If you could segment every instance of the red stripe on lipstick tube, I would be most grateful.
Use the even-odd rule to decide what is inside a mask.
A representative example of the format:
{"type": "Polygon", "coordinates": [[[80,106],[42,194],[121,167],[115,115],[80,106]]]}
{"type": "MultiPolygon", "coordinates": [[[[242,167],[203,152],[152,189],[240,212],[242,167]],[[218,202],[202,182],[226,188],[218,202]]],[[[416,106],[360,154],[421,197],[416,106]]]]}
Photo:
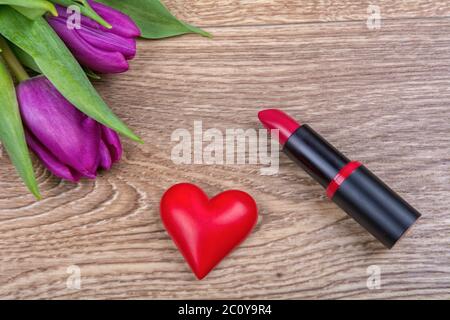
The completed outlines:
{"type": "Polygon", "coordinates": [[[362,165],[361,163],[356,161],[353,161],[349,163],[343,168],[342,168],[330,183],[327,188],[326,191],[328,198],[332,199],[339,188],[352,173],[362,165]]]}
{"type": "Polygon", "coordinates": [[[349,160],[333,146],[306,124],[301,125],[285,113],[276,109],[270,109],[259,112],[258,117],[265,127],[270,130],[279,129],[279,141],[283,146],[283,151],[313,178],[326,189],[328,197],[388,248],[392,248],[402,236],[421,216],[419,212],[410,205],[359,162],[349,160]]]}

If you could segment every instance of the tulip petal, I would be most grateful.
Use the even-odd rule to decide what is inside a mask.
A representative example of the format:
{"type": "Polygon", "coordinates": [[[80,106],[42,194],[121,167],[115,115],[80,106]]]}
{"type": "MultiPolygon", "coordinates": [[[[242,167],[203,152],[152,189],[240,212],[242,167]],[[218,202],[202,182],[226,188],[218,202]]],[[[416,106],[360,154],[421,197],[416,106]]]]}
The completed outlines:
{"type": "Polygon", "coordinates": [[[49,23],[55,30],[80,63],[91,69],[100,73],[119,73],[127,71],[129,67],[128,63],[123,54],[117,52],[113,52],[101,50],[93,46],[81,37],[76,29],[70,30],[67,26],[64,19],[51,17],[47,19],[49,23]]]}
{"type": "Polygon", "coordinates": [[[110,152],[107,147],[103,141],[101,141],[100,144],[99,152],[100,154],[100,162],[99,166],[104,169],[107,170],[108,170],[112,167],[113,163],[110,152]]]}
{"type": "MultiPolygon", "coordinates": [[[[119,36],[127,38],[136,38],[140,36],[141,32],[140,30],[131,18],[119,11],[103,4],[92,1],[88,1],[94,11],[105,20],[112,25],[112,29],[109,29],[101,25],[92,19],[83,15],[81,17],[81,24],[83,27],[87,27],[98,30],[102,32],[113,33],[119,36]]],[[[55,5],[58,12],[59,17],[63,18],[65,22],[69,15],[66,8],[59,5],[55,5]]]]}
{"type": "Polygon", "coordinates": [[[60,178],[73,182],[77,182],[80,180],[81,176],[77,171],[72,169],[61,162],[57,159],[31,134],[26,130],[25,134],[27,142],[30,148],[37,156],[43,163],[51,173],[60,178]]]}
{"type": "Polygon", "coordinates": [[[123,54],[128,61],[134,58],[136,54],[136,41],[131,38],[125,38],[112,33],[107,33],[89,28],[85,27],[77,31],[79,35],[93,46],[101,50],[112,52],[118,52],[123,54]]]}
{"type": "Polygon", "coordinates": [[[17,88],[17,94],[20,105],[21,114],[26,127],[35,138],[60,162],[74,169],[84,176],[91,178],[95,178],[99,157],[98,153],[101,135],[100,125],[94,120],[86,116],[79,111],[64,98],[53,86],[46,78],[41,76],[20,83],[17,88]]]}
{"type": "Polygon", "coordinates": [[[102,141],[104,142],[108,149],[113,163],[116,162],[120,161],[123,151],[121,141],[118,134],[113,130],[105,126],[102,126],[102,141]]]}
{"type": "MultiPolygon", "coordinates": [[[[135,38],[141,36],[141,31],[135,23],[129,16],[125,14],[120,11],[108,6],[91,0],[88,0],[88,2],[91,6],[100,16],[106,20],[114,27],[110,30],[98,24],[97,24],[100,28],[102,30],[108,31],[124,37],[131,38],[135,38]]],[[[93,23],[94,21],[90,19],[93,23]]],[[[83,19],[83,23],[85,22],[83,19]]]]}

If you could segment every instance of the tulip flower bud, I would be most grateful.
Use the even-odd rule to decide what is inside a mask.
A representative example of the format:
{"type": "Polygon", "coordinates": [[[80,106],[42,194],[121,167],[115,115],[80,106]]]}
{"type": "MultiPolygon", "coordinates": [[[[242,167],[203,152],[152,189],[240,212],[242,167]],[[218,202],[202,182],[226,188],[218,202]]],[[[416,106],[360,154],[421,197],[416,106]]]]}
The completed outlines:
{"type": "Polygon", "coordinates": [[[53,174],[63,179],[75,182],[84,177],[94,179],[98,169],[110,169],[114,163],[120,160],[122,153],[122,148],[120,139],[116,132],[106,127],[85,115],[77,109],[59,93],[46,77],[41,76],[21,82],[17,88],[17,96],[24,125],[27,142],[30,148],[53,174]]]}
{"type": "Polygon", "coordinates": [[[108,29],[88,17],[82,16],[80,20],[81,24],[78,28],[69,27],[67,22],[70,17],[65,7],[59,5],[55,5],[59,15],[58,17],[48,16],[47,19],[49,23],[81,64],[96,72],[105,74],[112,73],[119,73],[127,71],[129,67],[128,61],[134,58],[136,54],[136,38],[140,36],[140,30],[132,20],[126,15],[119,11],[105,5],[90,0],[89,3],[98,14],[112,25],[112,29],[108,29]]]}

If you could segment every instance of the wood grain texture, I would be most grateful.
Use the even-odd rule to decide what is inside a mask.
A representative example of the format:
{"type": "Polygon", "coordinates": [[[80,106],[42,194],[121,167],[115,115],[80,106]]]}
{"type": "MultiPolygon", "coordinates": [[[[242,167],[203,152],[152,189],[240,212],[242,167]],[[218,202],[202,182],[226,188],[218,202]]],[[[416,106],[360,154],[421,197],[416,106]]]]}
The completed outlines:
{"type": "Polygon", "coordinates": [[[369,5],[376,5],[380,7],[383,19],[437,17],[450,17],[450,3],[445,0],[379,0],[375,1],[367,0],[238,0],[205,0],[201,1],[191,0],[174,0],[165,2],[176,16],[201,26],[256,26],[305,23],[345,21],[367,21],[367,10],[369,5]]]}
{"type": "MultiPolygon", "coordinates": [[[[145,139],[144,146],[124,140],[125,158],[112,171],[103,173],[96,181],[84,181],[77,185],[55,179],[35,160],[41,190],[46,198],[37,204],[21,184],[7,158],[0,159],[0,297],[25,299],[42,298],[58,299],[183,298],[343,298],[450,298],[450,219],[449,214],[450,147],[448,135],[450,127],[450,20],[439,16],[446,13],[444,2],[433,2],[441,11],[435,13],[421,1],[380,1],[393,11],[398,3],[397,18],[384,21],[381,30],[369,31],[361,17],[341,12],[342,17],[361,21],[321,23],[334,18],[325,10],[326,2],[308,9],[318,22],[303,23],[306,15],[286,9],[289,18],[276,20],[279,1],[223,1],[179,1],[167,2],[188,17],[198,16],[216,37],[210,40],[190,35],[162,41],[139,41],[139,53],[128,74],[104,77],[96,86],[115,111],[145,139]],[[202,120],[204,128],[261,128],[255,114],[263,107],[280,107],[314,127],[351,158],[362,161],[423,213],[423,218],[395,249],[388,251],[326,198],[322,189],[282,154],[277,176],[260,176],[260,165],[176,165],[170,160],[172,132],[178,128],[193,130],[193,121],[202,120]],[[231,188],[243,189],[254,196],[259,206],[261,218],[253,234],[203,281],[196,281],[166,233],[159,218],[159,199],[169,186],[184,181],[196,183],[212,195],[231,188]],[[82,276],[82,290],[67,290],[67,268],[72,265],[80,266],[82,276]],[[366,270],[371,264],[381,267],[381,290],[368,290],[366,270]],[[244,4],[252,5],[260,17],[241,9],[244,4]],[[227,7],[231,18],[222,17],[227,7]],[[412,14],[417,19],[402,19],[412,14]]],[[[343,1],[349,9],[363,2],[343,1]]],[[[283,1],[288,5],[297,1],[283,1]]]]}

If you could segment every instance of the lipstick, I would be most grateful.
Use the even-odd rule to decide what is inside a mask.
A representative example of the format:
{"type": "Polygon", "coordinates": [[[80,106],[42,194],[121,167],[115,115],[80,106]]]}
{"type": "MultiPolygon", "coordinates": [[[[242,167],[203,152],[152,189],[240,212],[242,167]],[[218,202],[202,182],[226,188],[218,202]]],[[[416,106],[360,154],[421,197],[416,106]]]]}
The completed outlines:
{"type": "Polygon", "coordinates": [[[258,116],[263,125],[269,130],[279,129],[279,141],[285,153],[298,164],[313,178],[326,189],[327,196],[375,237],[385,246],[390,249],[422,215],[359,162],[350,160],[306,124],[300,124],[285,113],[276,109],[269,109],[259,112],[258,116]]]}

